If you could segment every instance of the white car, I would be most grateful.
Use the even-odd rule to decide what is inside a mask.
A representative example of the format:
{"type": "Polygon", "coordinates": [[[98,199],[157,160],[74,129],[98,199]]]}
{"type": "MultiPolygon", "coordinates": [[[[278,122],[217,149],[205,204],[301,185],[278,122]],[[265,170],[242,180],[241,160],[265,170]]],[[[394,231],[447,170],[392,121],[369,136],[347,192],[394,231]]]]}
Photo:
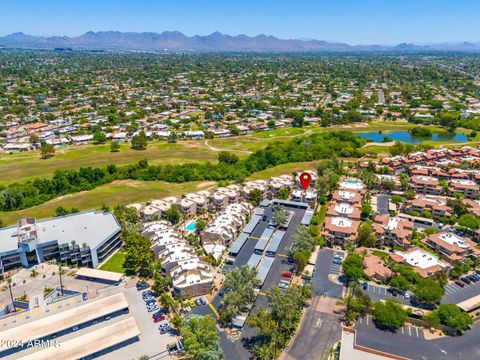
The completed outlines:
{"type": "Polygon", "coordinates": [[[406,299],[410,299],[411,297],[410,293],[409,292],[405,292],[404,297],[406,299]]]}
{"type": "Polygon", "coordinates": [[[283,289],[287,289],[289,286],[289,284],[284,282],[280,282],[278,285],[279,288],[283,289]]]}

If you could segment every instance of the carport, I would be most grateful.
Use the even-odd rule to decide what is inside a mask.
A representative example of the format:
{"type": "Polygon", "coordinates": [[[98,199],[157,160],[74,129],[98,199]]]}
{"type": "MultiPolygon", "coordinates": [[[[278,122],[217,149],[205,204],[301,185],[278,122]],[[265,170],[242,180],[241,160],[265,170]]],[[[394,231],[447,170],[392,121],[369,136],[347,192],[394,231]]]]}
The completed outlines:
{"type": "Polygon", "coordinates": [[[123,274],[109,271],[95,269],[83,267],[76,272],[76,277],[78,278],[103,282],[111,284],[116,284],[120,282],[123,278],[123,274]]]}

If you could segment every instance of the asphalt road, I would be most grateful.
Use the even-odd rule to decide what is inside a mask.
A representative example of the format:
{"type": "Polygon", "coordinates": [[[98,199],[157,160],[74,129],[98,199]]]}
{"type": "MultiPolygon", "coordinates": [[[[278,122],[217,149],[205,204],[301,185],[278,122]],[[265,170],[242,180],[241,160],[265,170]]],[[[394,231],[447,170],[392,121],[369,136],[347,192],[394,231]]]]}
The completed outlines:
{"type": "Polygon", "coordinates": [[[425,340],[419,329],[418,337],[416,327],[405,326],[400,330],[395,333],[380,330],[376,328],[371,320],[367,323],[364,319],[356,324],[356,341],[357,345],[364,346],[406,357],[416,360],[475,360],[480,359],[480,326],[476,325],[471,330],[460,336],[452,337],[446,337],[433,340],[425,340]]]}
{"type": "Polygon", "coordinates": [[[385,215],[389,214],[389,205],[390,195],[386,194],[379,194],[377,197],[377,210],[379,213],[380,214],[385,215]]]}
{"type": "Polygon", "coordinates": [[[462,288],[453,282],[451,282],[445,286],[445,294],[442,299],[442,303],[452,303],[457,304],[480,294],[480,282],[474,283],[470,285],[465,284],[465,288],[462,288]]]}
{"type": "Polygon", "coordinates": [[[341,299],[343,291],[343,286],[333,282],[328,278],[330,274],[338,275],[340,272],[340,266],[332,263],[333,257],[337,254],[343,256],[343,252],[326,249],[321,249],[318,254],[315,266],[315,270],[312,277],[312,283],[314,291],[314,296],[319,296],[327,294],[327,296],[334,298],[341,299]]]}
{"type": "MultiPolygon", "coordinates": [[[[268,303],[267,298],[264,294],[272,287],[276,287],[282,278],[281,273],[288,271],[293,271],[292,264],[287,263],[287,258],[288,250],[293,240],[293,236],[305,213],[305,209],[289,208],[286,209],[295,212],[283,238],[271,269],[253,305],[251,313],[255,313],[261,307],[268,308],[268,303]]],[[[235,341],[231,341],[224,332],[220,332],[221,346],[224,351],[226,360],[246,360],[251,358],[251,354],[249,350],[256,334],[254,329],[246,325],[243,329],[239,340],[235,341]]],[[[271,206],[265,210],[266,221],[261,220],[257,225],[249,238],[236,257],[233,265],[224,268],[225,271],[233,267],[239,267],[246,264],[253,253],[256,243],[266,228],[272,216],[271,206]]],[[[192,313],[200,315],[210,314],[215,315],[210,305],[193,308],[192,313]]],[[[221,306],[222,299],[218,294],[210,303],[217,309],[221,306]]]]}

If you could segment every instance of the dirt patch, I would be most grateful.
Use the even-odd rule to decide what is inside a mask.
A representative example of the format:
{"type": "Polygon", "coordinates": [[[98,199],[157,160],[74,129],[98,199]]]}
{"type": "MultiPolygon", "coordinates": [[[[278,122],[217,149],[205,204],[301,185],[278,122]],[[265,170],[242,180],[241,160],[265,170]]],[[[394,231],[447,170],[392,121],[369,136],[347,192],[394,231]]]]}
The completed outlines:
{"type": "Polygon", "coordinates": [[[446,336],[441,330],[435,329],[423,329],[423,332],[425,340],[434,340],[440,338],[442,338],[446,336]]]}
{"type": "Polygon", "coordinates": [[[213,181],[204,181],[196,185],[196,189],[198,190],[213,187],[217,183],[213,181]]]}

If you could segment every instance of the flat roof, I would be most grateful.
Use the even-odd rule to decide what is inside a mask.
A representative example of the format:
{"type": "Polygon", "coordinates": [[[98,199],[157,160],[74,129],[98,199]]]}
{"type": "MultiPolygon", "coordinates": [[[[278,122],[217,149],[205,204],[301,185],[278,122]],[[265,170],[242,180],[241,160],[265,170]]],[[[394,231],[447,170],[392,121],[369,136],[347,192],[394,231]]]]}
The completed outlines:
{"type": "Polygon", "coordinates": [[[249,234],[245,233],[241,233],[238,237],[234,242],[231,247],[229,251],[229,253],[236,254],[239,252],[247,240],[248,240],[249,234]]]}
{"type": "Polygon", "coordinates": [[[417,249],[409,252],[403,252],[395,251],[394,253],[399,255],[403,257],[408,264],[414,267],[417,267],[421,269],[426,269],[438,265],[443,268],[447,265],[442,262],[430,253],[422,250],[417,249]]]}
{"type": "Polygon", "coordinates": [[[459,307],[463,310],[467,312],[475,308],[480,306],[480,294],[479,294],[456,305],[459,307]]]}
{"type": "Polygon", "coordinates": [[[60,360],[79,359],[119,344],[123,342],[139,336],[140,332],[133,317],[122,320],[96,330],[87,333],[66,341],[62,341],[60,346],[51,346],[44,349],[21,358],[27,360],[60,360]]]}
{"type": "Polygon", "coordinates": [[[88,302],[85,304],[65,311],[41,318],[0,332],[0,342],[3,340],[7,341],[26,342],[44,337],[100,317],[128,307],[128,303],[123,293],[119,293],[114,295],[97,300],[88,302]]]}
{"type": "Polygon", "coordinates": [[[123,278],[123,274],[109,271],[102,270],[83,267],[76,272],[76,276],[81,276],[99,279],[115,282],[119,282],[123,278]]]}
{"type": "Polygon", "coordinates": [[[258,266],[262,257],[263,256],[255,253],[253,253],[249,259],[246,265],[250,266],[251,267],[256,269],[258,266]]]}
{"type": "MultiPolygon", "coordinates": [[[[121,228],[112,212],[99,212],[92,210],[38,221],[36,223],[39,244],[56,241],[60,244],[70,243],[74,240],[78,244],[86,243],[89,247],[94,248],[100,245],[102,242],[121,230],[121,228]]],[[[10,251],[18,248],[17,225],[0,229],[0,252],[10,251]]]]}
{"type": "Polygon", "coordinates": [[[245,227],[243,231],[244,233],[251,234],[255,228],[262,217],[258,215],[254,215],[245,227]]]}

